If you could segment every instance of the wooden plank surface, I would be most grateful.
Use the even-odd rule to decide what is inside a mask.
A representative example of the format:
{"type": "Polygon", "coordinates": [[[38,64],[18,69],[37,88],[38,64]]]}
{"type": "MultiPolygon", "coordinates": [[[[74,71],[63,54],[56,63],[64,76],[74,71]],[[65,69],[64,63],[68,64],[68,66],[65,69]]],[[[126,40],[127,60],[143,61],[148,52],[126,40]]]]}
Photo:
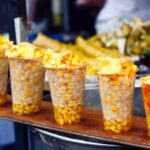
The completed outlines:
{"type": "Polygon", "coordinates": [[[150,148],[150,139],[147,134],[146,122],[144,117],[138,117],[134,116],[133,119],[133,125],[134,123],[133,129],[129,132],[122,134],[116,134],[108,133],[103,130],[102,119],[102,114],[99,110],[86,108],[84,111],[82,122],[79,124],[60,126],[55,123],[52,104],[49,102],[43,102],[42,105],[42,111],[39,113],[35,115],[29,116],[19,116],[15,115],[12,113],[11,102],[11,98],[12,97],[8,96],[8,102],[6,106],[0,107],[0,118],[10,120],[21,123],[38,127],[45,129],[47,129],[78,135],[89,137],[106,141],[109,141],[119,143],[136,146],[141,147],[150,148]]]}

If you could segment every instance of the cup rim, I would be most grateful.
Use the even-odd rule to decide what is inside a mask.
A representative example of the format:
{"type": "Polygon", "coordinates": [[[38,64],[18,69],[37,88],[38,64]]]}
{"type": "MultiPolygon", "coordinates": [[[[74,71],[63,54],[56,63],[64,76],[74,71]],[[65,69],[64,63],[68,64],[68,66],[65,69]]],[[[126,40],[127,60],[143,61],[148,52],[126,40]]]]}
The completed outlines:
{"type": "Polygon", "coordinates": [[[70,68],[68,69],[81,68],[86,68],[86,65],[81,65],[79,66],[70,66],[58,67],[48,67],[50,68],[46,67],[45,67],[47,70],[52,69],[66,69],[70,68]]]}
{"type": "Polygon", "coordinates": [[[144,79],[148,77],[150,77],[150,75],[146,76],[144,76],[140,78],[141,83],[144,84],[150,85],[150,84],[145,82],[144,79]]]}
{"type": "MultiPolygon", "coordinates": [[[[34,62],[38,62],[43,58],[35,59],[27,59],[15,58],[8,58],[8,60],[13,60],[26,61],[34,62]]],[[[42,64],[42,61],[41,62],[42,64]]]]}
{"type": "Polygon", "coordinates": [[[136,71],[133,71],[131,72],[118,73],[111,73],[105,74],[96,72],[98,73],[95,74],[100,75],[110,76],[115,75],[127,75],[131,73],[137,74],[136,73],[136,71]]]}

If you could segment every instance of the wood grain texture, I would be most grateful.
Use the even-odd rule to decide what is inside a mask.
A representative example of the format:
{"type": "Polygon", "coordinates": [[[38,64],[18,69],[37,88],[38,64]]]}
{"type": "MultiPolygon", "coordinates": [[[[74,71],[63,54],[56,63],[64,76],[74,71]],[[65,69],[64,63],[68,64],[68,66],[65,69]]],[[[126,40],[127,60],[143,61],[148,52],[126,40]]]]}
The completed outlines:
{"type": "Polygon", "coordinates": [[[89,137],[101,140],[114,142],[119,143],[136,146],[141,147],[150,148],[150,139],[147,134],[147,130],[145,118],[144,117],[140,117],[134,116],[133,119],[133,129],[129,132],[122,134],[118,134],[108,133],[103,130],[103,125],[102,114],[99,110],[87,108],[85,109],[84,110],[83,118],[81,123],[72,125],[60,126],[55,123],[52,104],[49,102],[42,102],[42,108],[41,112],[35,115],[29,116],[19,116],[15,115],[12,113],[11,100],[11,96],[8,96],[8,102],[6,106],[0,107],[0,118],[10,120],[21,123],[38,127],[45,129],[47,129],[78,135],[89,137]]]}

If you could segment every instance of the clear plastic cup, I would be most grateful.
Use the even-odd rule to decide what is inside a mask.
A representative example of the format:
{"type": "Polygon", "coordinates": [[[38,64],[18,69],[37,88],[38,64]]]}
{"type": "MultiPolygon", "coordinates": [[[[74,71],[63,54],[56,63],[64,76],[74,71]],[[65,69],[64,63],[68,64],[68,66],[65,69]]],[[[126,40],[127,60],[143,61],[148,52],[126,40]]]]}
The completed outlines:
{"type": "Polygon", "coordinates": [[[40,111],[41,107],[41,101],[43,97],[43,93],[44,77],[45,72],[42,63],[42,61],[23,60],[17,59],[9,59],[10,68],[11,80],[12,97],[13,103],[13,113],[20,115],[26,114],[27,115],[36,113],[40,111]]]}
{"type": "Polygon", "coordinates": [[[54,113],[56,122],[60,125],[76,123],[80,122],[82,115],[82,111],[84,100],[84,92],[85,72],[85,67],[71,67],[69,68],[55,68],[47,69],[47,72],[49,80],[51,94],[53,106],[54,108],[54,113]]]}
{"type": "Polygon", "coordinates": [[[6,103],[7,93],[7,86],[8,72],[8,59],[6,58],[0,58],[0,106],[5,104],[6,103]]]}
{"type": "Polygon", "coordinates": [[[142,85],[142,89],[143,99],[144,107],[146,114],[146,118],[148,131],[148,135],[150,138],[150,84],[145,83],[144,80],[145,77],[142,77],[141,79],[142,85]]]}
{"type": "Polygon", "coordinates": [[[136,73],[128,73],[130,74],[126,74],[106,75],[98,75],[99,81],[100,92],[102,108],[103,115],[104,129],[104,130],[109,131],[111,131],[115,133],[121,133],[130,130],[132,126],[132,117],[133,97],[134,91],[135,77],[136,73]]]}

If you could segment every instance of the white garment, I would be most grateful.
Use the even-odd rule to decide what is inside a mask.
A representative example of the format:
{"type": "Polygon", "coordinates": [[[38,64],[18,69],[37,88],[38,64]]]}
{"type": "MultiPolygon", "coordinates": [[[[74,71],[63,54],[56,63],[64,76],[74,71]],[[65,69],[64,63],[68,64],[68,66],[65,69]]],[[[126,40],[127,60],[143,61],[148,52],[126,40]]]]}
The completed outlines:
{"type": "Polygon", "coordinates": [[[120,17],[119,18],[131,20],[133,16],[136,16],[143,19],[144,20],[150,20],[150,0],[106,0],[105,6],[104,7],[100,12],[96,20],[95,26],[97,34],[98,33],[107,31],[112,28],[110,23],[108,24],[107,22],[112,19],[120,17]]]}

